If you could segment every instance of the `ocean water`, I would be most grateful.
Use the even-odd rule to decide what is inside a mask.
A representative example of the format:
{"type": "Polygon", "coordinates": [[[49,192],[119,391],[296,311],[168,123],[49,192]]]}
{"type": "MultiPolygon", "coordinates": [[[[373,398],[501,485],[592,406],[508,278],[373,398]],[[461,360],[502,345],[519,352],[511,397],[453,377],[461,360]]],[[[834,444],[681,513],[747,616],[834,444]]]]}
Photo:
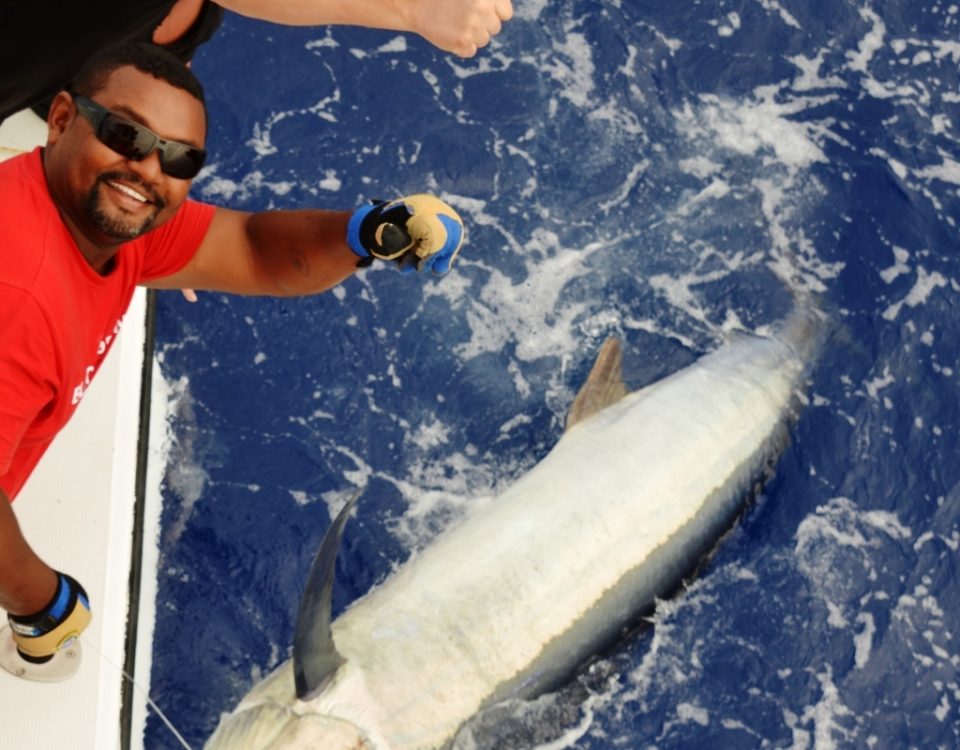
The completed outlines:
{"type": "MultiPolygon", "coordinates": [[[[192,745],[199,746],[251,685],[288,657],[302,584],[330,516],[360,487],[367,488],[341,549],[334,606],[340,612],[477,501],[495,494],[540,459],[559,438],[568,407],[606,336],[625,340],[625,378],[636,388],[687,365],[737,329],[764,332],[790,308],[796,291],[814,293],[832,322],[825,347],[810,373],[808,401],[773,477],[689,587],[553,694],[496,707],[462,729],[456,749],[668,748],[954,748],[960,746],[960,464],[958,451],[960,143],[960,4],[952,0],[517,0],[515,20],[473,60],[450,57],[415,37],[351,28],[285,29],[232,16],[194,63],[207,87],[212,119],[210,164],[193,188],[199,199],[243,210],[319,207],[351,209],[363,201],[430,189],[450,201],[468,222],[468,242],[454,271],[442,280],[403,275],[386,266],[365,270],[329,294],[302,300],[242,299],[207,293],[193,306],[171,292],[159,296],[156,397],[167,409],[166,439],[154,448],[163,501],[151,694],[192,745]]],[[[179,747],[159,720],[149,717],[144,743],[150,749],[179,747]]]]}

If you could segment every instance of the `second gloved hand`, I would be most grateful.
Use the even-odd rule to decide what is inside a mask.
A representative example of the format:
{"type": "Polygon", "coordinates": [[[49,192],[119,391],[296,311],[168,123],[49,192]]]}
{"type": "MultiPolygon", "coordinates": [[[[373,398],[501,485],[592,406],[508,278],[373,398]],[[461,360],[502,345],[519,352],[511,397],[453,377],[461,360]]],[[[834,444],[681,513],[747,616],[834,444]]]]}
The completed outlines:
{"type": "Polygon", "coordinates": [[[403,271],[428,270],[438,275],[446,274],[463,244],[464,232],[463,223],[456,211],[442,200],[428,194],[416,194],[390,202],[374,201],[357,209],[351,218],[348,227],[348,244],[361,259],[358,265],[367,266],[374,258],[396,261],[403,271]]]}
{"type": "Polygon", "coordinates": [[[27,615],[8,614],[8,621],[18,650],[23,658],[40,663],[48,660],[59,650],[74,640],[90,624],[91,616],[88,598],[84,589],[74,578],[58,572],[58,588],[51,602],[39,612],[27,615]]]}

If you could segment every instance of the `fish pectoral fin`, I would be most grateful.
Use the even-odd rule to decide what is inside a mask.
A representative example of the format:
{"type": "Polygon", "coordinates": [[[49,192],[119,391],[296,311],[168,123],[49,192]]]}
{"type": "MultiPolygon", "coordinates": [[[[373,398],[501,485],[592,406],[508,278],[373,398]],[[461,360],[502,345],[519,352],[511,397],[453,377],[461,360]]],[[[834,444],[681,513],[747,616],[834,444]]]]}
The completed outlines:
{"type": "Polygon", "coordinates": [[[331,631],[332,613],[332,595],[335,576],[335,564],[345,525],[359,497],[359,492],[347,502],[325,534],[311,567],[299,609],[293,647],[293,659],[296,694],[302,700],[308,700],[339,667],[345,661],[336,650],[331,631]]]}
{"type": "Polygon", "coordinates": [[[620,341],[612,337],[605,340],[587,380],[578,393],[568,413],[566,427],[567,431],[576,424],[599,412],[627,395],[628,391],[623,381],[622,370],[622,351],[620,341]]]}

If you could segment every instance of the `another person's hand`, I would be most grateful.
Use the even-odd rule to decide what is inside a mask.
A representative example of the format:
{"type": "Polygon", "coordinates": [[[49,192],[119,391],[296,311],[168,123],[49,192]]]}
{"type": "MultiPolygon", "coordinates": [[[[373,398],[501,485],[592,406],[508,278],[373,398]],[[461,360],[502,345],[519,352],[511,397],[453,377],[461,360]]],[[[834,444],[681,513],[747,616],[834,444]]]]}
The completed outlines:
{"type": "Polygon", "coordinates": [[[493,36],[500,32],[502,24],[513,17],[512,0],[410,0],[409,10],[411,29],[439,48],[463,57],[473,57],[478,49],[487,45],[493,36]]]}
{"type": "Polygon", "coordinates": [[[431,195],[415,194],[390,202],[374,201],[357,209],[351,218],[348,227],[348,244],[355,253],[361,257],[360,266],[369,265],[374,258],[395,261],[403,271],[428,270],[437,275],[445,274],[459,253],[464,237],[463,222],[455,210],[443,201],[431,195]]]}
{"type": "Polygon", "coordinates": [[[74,578],[58,572],[58,586],[55,595],[45,608],[35,613],[24,615],[8,614],[8,621],[18,650],[25,658],[43,661],[54,655],[59,650],[73,641],[90,623],[91,615],[88,597],[82,586],[74,578]]]}

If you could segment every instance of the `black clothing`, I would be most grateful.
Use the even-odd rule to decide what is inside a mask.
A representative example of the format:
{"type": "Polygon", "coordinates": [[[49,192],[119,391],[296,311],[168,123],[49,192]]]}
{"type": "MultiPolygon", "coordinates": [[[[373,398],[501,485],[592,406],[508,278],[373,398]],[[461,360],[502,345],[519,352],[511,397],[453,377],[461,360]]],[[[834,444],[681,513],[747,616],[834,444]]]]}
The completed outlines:
{"type": "MultiPolygon", "coordinates": [[[[197,18],[191,27],[176,40],[168,44],[161,46],[179,58],[185,63],[191,62],[197,47],[209,40],[222,23],[224,9],[210,0],[204,0],[203,4],[197,18]]],[[[150,41],[149,35],[144,41],[150,41]]]]}
{"type": "MultiPolygon", "coordinates": [[[[41,0],[14,0],[4,10],[3,38],[0,42],[0,121],[17,111],[33,106],[43,118],[53,96],[65,86],[80,67],[93,53],[111,44],[123,41],[150,41],[156,28],[168,14],[177,0],[73,0],[63,3],[45,2],[41,0]]],[[[186,62],[190,60],[197,46],[210,38],[222,20],[223,9],[206,0],[196,21],[181,38],[164,47],[186,62]]]]}

